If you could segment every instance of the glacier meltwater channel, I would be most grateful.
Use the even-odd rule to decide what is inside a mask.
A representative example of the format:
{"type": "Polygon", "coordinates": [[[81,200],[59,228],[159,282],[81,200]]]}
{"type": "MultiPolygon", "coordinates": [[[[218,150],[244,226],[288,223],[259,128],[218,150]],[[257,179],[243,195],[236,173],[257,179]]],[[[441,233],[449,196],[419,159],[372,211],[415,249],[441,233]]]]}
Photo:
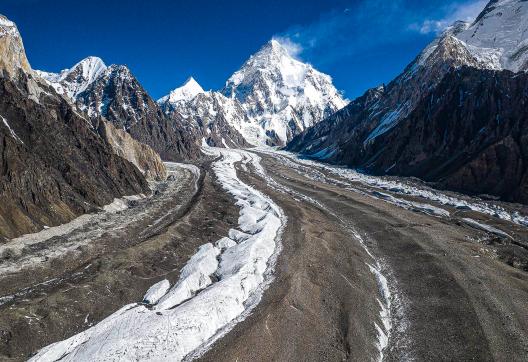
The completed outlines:
{"type": "Polygon", "coordinates": [[[281,234],[286,222],[286,215],[270,198],[240,180],[237,176],[235,163],[257,162],[245,151],[212,148],[204,145],[204,152],[219,158],[212,164],[215,175],[226,191],[232,195],[240,209],[238,229],[231,229],[228,236],[215,242],[202,245],[183,268],[178,281],[171,288],[165,280],[152,286],[145,297],[151,305],[136,303],[127,305],[89,329],[66,340],[55,343],[40,350],[30,361],[145,360],[168,360],[175,361],[198,355],[237,323],[245,318],[261,299],[262,294],[273,278],[272,274],[276,260],[281,248],[281,234]]]}

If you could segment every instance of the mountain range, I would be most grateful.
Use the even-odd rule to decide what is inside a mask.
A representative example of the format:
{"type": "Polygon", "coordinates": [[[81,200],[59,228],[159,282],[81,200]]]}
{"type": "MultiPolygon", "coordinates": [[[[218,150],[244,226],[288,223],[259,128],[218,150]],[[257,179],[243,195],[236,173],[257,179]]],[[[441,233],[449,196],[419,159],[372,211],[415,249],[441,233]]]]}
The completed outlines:
{"type": "Polygon", "coordinates": [[[417,58],[392,82],[370,90],[336,113],[295,137],[286,148],[314,158],[359,169],[365,172],[380,175],[416,176],[441,187],[472,194],[493,195],[511,201],[528,202],[528,133],[526,108],[528,77],[525,72],[528,68],[528,40],[525,36],[528,29],[528,2],[519,0],[490,1],[473,23],[456,22],[421,52],[417,58]]]}
{"type": "Polygon", "coordinates": [[[63,223],[83,213],[93,211],[112,202],[116,197],[150,192],[147,182],[137,167],[114,152],[112,146],[101,137],[88,118],[70,104],[32,70],[26,57],[21,37],[15,24],[0,15],[0,48],[2,55],[0,62],[0,176],[0,238],[10,238],[26,233],[38,231],[44,227],[63,223]]]}
{"type": "Polygon", "coordinates": [[[345,106],[346,102],[333,85],[331,77],[316,70],[309,64],[303,63],[291,55],[286,48],[273,38],[253,55],[228,79],[224,88],[217,91],[204,92],[201,86],[191,77],[184,85],[157,101],[167,114],[181,113],[186,118],[197,118],[200,124],[210,128],[218,121],[221,129],[233,129],[239,132],[230,132],[231,137],[224,137],[224,141],[234,145],[244,145],[239,142],[241,135],[245,143],[252,145],[284,145],[297,134],[345,106]]]}
{"type": "Polygon", "coordinates": [[[67,221],[78,215],[101,207],[124,195],[149,193],[147,179],[162,179],[167,175],[162,161],[188,161],[200,158],[203,143],[218,147],[284,146],[288,149],[322,161],[349,166],[370,174],[420,177],[438,187],[512,201],[528,202],[528,135],[526,121],[528,50],[528,2],[519,0],[493,0],[472,23],[456,22],[430,44],[391,82],[369,90],[362,96],[350,102],[333,86],[331,78],[296,58],[279,41],[272,39],[246,61],[226,82],[222,89],[205,91],[192,76],[183,84],[155,102],[125,65],[107,65],[99,58],[91,56],[58,73],[33,70],[27,60],[21,37],[14,23],[0,16],[0,91],[1,176],[0,236],[8,238],[67,221]]]}

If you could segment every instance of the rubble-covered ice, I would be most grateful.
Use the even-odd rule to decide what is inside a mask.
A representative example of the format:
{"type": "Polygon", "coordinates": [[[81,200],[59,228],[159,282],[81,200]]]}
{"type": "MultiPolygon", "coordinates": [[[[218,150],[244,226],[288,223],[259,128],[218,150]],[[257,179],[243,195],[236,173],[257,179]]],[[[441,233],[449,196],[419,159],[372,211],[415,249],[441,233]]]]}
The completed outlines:
{"type": "Polygon", "coordinates": [[[232,195],[241,209],[238,230],[233,229],[228,238],[224,237],[214,244],[209,243],[202,246],[182,270],[178,282],[163,296],[159,296],[161,290],[166,290],[166,284],[157,284],[150,289],[145,298],[151,291],[160,302],[151,308],[137,303],[126,306],[89,329],[63,341],[55,343],[40,350],[30,361],[58,361],[129,360],[154,361],[165,360],[180,361],[191,353],[199,353],[230,329],[238,321],[244,318],[258,302],[265,287],[271,279],[271,274],[280,246],[281,231],[286,219],[281,209],[268,197],[240,180],[237,176],[235,164],[251,157],[246,151],[217,149],[204,146],[204,152],[221,157],[212,165],[216,176],[226,191],[232,195]]]}

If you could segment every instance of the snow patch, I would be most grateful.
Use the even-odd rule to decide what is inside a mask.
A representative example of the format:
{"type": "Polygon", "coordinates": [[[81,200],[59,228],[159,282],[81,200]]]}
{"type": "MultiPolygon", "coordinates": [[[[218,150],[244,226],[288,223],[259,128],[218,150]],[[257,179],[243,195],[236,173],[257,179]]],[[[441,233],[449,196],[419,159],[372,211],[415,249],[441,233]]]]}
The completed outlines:
{"type": "Polygon", "coordinates": [[[166,294],[170,287],[170,282],[166,279],[163,280],[151,286],[147,291],[144,297],[143,298],[143,303],[149,304],[153,304],[157,303],[160,299],[162,297],[166,294]]]}

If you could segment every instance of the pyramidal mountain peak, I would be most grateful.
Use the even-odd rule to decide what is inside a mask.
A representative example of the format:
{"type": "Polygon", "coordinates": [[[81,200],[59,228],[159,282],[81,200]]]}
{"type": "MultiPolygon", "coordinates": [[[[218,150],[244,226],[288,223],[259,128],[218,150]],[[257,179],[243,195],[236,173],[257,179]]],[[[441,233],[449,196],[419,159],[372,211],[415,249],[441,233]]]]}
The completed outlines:
{"type": "Polygon", "coordinates": [[[168,95],[163,97],[158,100],[158,103],[163,104],[161,103],[168,102],[174,104],[180,101],[189,101],[193,99],[197,95],[205,92],[198,82],[191,76],[179,87],[171,91],[168,95]]]}
{"type": "Polygon", "coordinates": [[[286,143],[295,135],[345,106],[347,102],[333,85],[331,77],[314,69],[311,65],[294,58],[287,49],[277,39],[272,39],[244,63],[241,68],[228,79],[222,92],[225,96],[238,99],[242,104],[248,115],[263,127],[269,138],[268,143],[281,145],[286,143]]]}

